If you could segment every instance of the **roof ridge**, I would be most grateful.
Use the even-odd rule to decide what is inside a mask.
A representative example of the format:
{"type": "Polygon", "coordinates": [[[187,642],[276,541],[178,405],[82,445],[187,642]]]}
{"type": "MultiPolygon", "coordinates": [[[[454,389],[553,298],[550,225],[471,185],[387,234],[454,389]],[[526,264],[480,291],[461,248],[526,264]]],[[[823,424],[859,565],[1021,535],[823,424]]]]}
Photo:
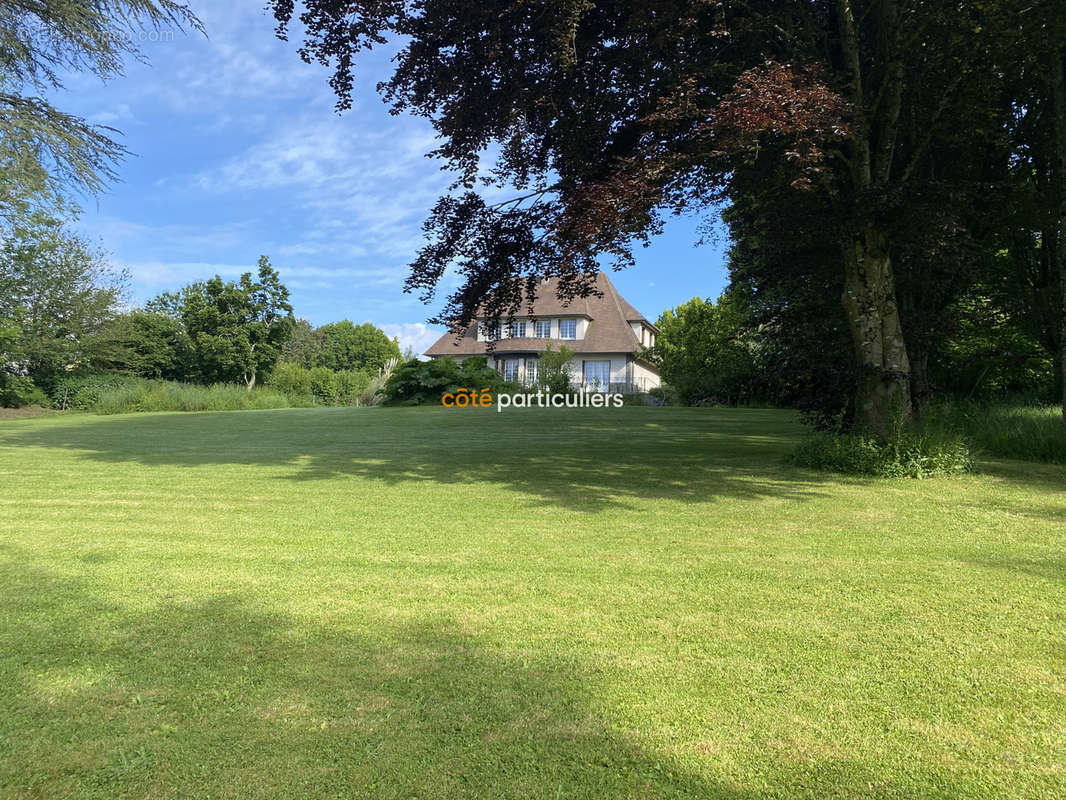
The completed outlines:
{"type": "Polygon", "coordinates": [[[617,291],[609,277],[606,273],[601,272],[614,304],[620,318],[624,324],[625,328],[636,343],[640,344],[639,339],[633,331],[625,313],[622,309],[620,301],[620,297],[617,291]]]}

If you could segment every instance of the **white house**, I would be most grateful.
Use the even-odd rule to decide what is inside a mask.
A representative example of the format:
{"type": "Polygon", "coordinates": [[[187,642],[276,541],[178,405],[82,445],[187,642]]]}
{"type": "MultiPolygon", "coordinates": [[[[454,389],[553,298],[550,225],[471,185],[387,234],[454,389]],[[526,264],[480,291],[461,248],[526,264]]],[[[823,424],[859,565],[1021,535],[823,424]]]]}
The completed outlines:
{"type": "Polygon", "coordinates": [[[631,392],[645,392],[661,384],[657,367],[641,356],[643,349],[654,345],[658,329],[621,296],[605,274],[599,273],[596,282],[597,295],[575,299],[564,305],[556,295],[556,278],[540,284],[531,312],[528,306],[494,338],[483,316],[459,339],[450,331],[425,352],[431,358],[453,357],[458,361],[474,356],[483,356],[509,380],[530,384],[536,383],[539,357],[549,347],[556,352],[564,345],[575,354],[571,364],[572,381],[588,390],[631,392]],[[495,349],[489,346],[496,337],[495,349]]]}

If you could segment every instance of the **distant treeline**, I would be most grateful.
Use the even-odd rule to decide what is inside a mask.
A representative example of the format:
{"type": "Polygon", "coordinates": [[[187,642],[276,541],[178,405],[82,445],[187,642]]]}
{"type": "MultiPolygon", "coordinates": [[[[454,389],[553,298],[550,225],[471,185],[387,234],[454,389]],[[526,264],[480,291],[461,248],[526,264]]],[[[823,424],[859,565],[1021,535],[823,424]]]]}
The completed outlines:
{"type": "Polygon", "coordinates": [[[129,276],[112,268],[104,254],[71,227],[75,216],[69,207],[58,206],[48,210],[34,209],[8,222],[0,232],[0,404],[12,406],[39,404],[71,409],[71,386],[77,382],[87,398],[103,385],[112,392],[121,381],[106,376],[123,376],[201,386],[236,385],[248,391],[272,379],[292,404],[355,404],[366,401],[365,394],[386,366],[400,357],[399,343],[368,322],[359,326],[345,319],[316,328],[294,316],[287,289],[265,255],[259,259],[258,268],[230,282],[216,276],[158,296],[139,308],[129,309],[125,299],[129,276]]]}

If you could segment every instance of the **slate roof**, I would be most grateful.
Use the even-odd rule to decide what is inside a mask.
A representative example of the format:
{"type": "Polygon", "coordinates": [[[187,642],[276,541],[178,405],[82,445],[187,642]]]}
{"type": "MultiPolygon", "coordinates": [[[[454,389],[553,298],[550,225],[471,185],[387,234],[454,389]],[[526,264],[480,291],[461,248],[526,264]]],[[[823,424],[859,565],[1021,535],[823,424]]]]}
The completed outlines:
{"type": "MultiPolygon", "coordinates": [[[[527,337],[503,338],[496,343],[495,354],[542,352],[549,344],[557,351],[561,343],[576,353],[635,353],[641,348],[639,339],[630,326],[629,321],[640,321],[655,330],[655,326],[629,303],[621,297],[606,274],[599,272],[595,285],[601,294],[573,300],[566,306],[556,296],[557,279],[550,279],[541,286],[533,306],[533,317],[542,318],[583,316],[590,319],[584,338],[575,340],[548,339],[527,337]]],[[[454,332],[448,332],[426,351],[426,355],[433,357],[475,355],[486,354],[488,342],[477,340],[474,325],[457,341],[454,332]]],[[[528,316],[525,307],[521,313],[522,317],[528,316]]]]}

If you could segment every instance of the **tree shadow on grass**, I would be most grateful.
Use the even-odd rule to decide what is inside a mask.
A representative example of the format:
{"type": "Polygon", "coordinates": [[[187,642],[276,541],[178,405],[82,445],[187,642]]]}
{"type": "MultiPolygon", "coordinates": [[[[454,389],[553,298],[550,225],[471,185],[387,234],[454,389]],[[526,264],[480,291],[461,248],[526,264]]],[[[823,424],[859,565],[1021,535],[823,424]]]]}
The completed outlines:
{"type": "Polygon", "coordinates": [[[1015,558],[1003,556],[966,559],[967,563],[986,568],[1001,570],[1012,573],[1021,573],[1028,576],[1054,582],[1066,582],[1066,557],[1058,555],[1050,555],[1045,558],[1015,558]]]}
{"type": "MultiPolygon", "coordinates": [[[[978,466],[978,473],[991,476],[1002,482],[1021,485],[1031,488],[1044,490],[1057,495],[1062,501],[1066,500],[1066,465],[1049,464],[1045,463],[1014,460],[990,459],[982,459],[978,466]]],[[[1061,507],[1066,513],[1066,501],[1061,507]]]]}
{"type": "Polygon", "coordinates": [[[794,442],[798,427],[783,412],[690,410],[680,415],[641,409],[622,409],[618,415],[590,409],[569,412],[527,411],[511,414],[431,409],[342,410],[336,409],[108,417],[28,430],[7,437],[8,444],[76,450],[85,458],[106,462],[199,467],[224,464],[283,467],[279,478],[300,482],[349,476],[390,483],[493,484],[574,510],[597,511],[640,498],[702,503],[720,498],[810,499],[829,479],[787,468],[782,459],[794,442]]]}
{"type": "Polygon", "coordinates": [[[1066,523],[1066,465],[1058,465],[1011,460],[982,460],[978,466],[979,474],[988,476],[997,482],[1010,487],[1038,492],[1038,499],[1033,497],[1015,498],[1007,496],[981,499],[981,508],[991,508],[1042,522],[1048,521],[1066,523]]]}
{"type": "Polygon", "coordinates": [[[59,575],[34,564],[24,552],[7,547],[0,562],[0,594],[5,612],[0,618],[0,672],[6,689],[0,699],[0,786],[5,797],[140,797],[557,798],[732,798],[850,795],[860,787],[867,797],[922,797],[923,783],[898,783],[892,773],[844,759],[791,763],[770,753],[756,754],[759,788],[713,780],[714,760],[688,769],[642,742],[639,732],[627,732],[591,701],[589,670],[562,652],[501,652],[447,618],[335,618],[328,627],[266,608],[239,594],[139,598],[137,607],[106,598],[85,578],[59,575]]]}

